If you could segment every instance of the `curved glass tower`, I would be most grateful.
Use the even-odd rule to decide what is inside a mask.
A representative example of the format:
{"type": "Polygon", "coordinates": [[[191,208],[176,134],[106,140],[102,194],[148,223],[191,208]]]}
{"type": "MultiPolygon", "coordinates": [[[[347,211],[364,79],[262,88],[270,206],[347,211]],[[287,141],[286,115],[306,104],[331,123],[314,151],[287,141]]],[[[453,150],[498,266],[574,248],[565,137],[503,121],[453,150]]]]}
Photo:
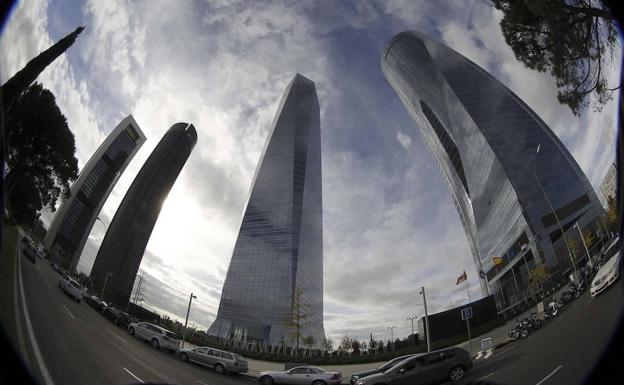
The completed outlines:
{"type": "Polygon", "coordinates": [[[120,176],[146,139],[133,117],[129,115],[120,122],[99,147],[86,164],[75,183],[71,187],[70,197],[64,201],[55,215],[46,235],[44,242],[46,248],[53,259],[62,267],[71,271],[75,270],[89,234],[105,202],[120,176]]]}
{"type": "Polygon", "coordinates": [[[125,307],[130,297],[135,278],[148,242],[164,201],[197,142],[197,134],[193,125],[185,123],[175,123],[166,133],[152,152],[130,186],[112,220],[100,247],[90,275],[97,294],[103,292],[103,298],[120,307],[125,307]]]}
{"type": "Polygon", "coordinates": [[[298,73],[285,90],[255,174],[249,198],[224,285],[217,317],[207,333],[211,335],[234,340],[276,344],[295,344],[298,324],[299,339],[312,335],[318,345],[324,340],[323,315],[323,253],[320,122],[319,106],[314,83],[298,73]]]}
{"type": "Polygon", "coordinates": [[[572,228],[577,221],[581,227],[594,226],[601,209],[596,194],[576,162],[555,134],[529,107],[504,85],[474,63],[453,50],[414,31],[399,33],[387,43],[381,58],[382,71],[415,122],[447,181],[480,276],[483,294],[495,293],[499,310],[512,306],[527,295],[529,270],[544,262],[552,276],[568,273],[582,256],[571,258],[563,238],[578,230],[572,228]],[[502,263],[494,266],[493,257],[502,258],[502,263]]]}

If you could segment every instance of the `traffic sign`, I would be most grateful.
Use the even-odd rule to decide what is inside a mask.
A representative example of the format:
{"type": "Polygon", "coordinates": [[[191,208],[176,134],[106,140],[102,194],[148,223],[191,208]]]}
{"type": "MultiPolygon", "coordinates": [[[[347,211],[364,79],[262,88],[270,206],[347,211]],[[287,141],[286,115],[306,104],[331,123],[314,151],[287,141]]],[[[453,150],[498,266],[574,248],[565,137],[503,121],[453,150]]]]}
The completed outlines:
{"type": "Polygon", "coordinates": [[[472,307],[467,307],[467,308],[461,309],[461,314],[462,320],[467,320],[473,317],[472,307]]]}

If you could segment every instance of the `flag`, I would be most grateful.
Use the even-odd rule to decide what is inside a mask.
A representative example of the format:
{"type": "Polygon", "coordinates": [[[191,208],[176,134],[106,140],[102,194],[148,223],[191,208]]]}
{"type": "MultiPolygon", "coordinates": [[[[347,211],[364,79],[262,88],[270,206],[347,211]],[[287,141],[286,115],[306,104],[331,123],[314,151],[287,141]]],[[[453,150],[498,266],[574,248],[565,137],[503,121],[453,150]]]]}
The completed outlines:
{"type": "Polygon", "coordinates": [[[463,282],[467,280],[467,276],[465,270],[464,270],[462,275],[459,276],[457,280],[456,285],[458,285],[463,282]]]}
{"type": "Polygon", "coordinates": [[[503,258],[501,257],[493,257],[493,262],[495,266],[498,265],[499,265],[503,263],[503,258]]]}

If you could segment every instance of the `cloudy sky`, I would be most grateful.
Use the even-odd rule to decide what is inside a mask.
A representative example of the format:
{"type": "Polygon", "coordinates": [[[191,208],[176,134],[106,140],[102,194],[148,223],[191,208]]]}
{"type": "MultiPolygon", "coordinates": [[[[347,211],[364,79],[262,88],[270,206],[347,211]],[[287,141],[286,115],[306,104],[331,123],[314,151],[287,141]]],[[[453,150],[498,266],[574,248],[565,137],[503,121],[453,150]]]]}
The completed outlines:
{"type": "MultiPolygon", "coordinates": [[[[169,126],[180,121],[194,123],[200,140],[164,204],[139,270],[145,277],[145,304],[149,308],[182,320],[190,292],[197,294],[189,322],[208,328],[214,319],[251,181],[283,90],[297,71],[315,81],[320,101],[323,161],[325,326],[327,335],[337,338],[345,334],[366,339],[371,332],[378,338],[388,338],[387,326],[396,325],[395,336],[405,337],[411,331],[407,316],[424,313],[418,288],[425,285],[432,313],[466,302],[465,288],[455,286],[455,279],[466,270],[473,299],[481,296],[468,245],[445,182],[415,126],[380,71],[380,51],[394,34],[410,29],[420,30],[443,42],[479,64],[512,89],[545,120],[567,146],[596,188],[614,157],[615,103],[608,104],[600,114],[589,111],[578,119],[556,102],[556,87],[552,77],[525,69],[516,59],[500,33],[500,15],[485,2],[358,1],[270,2],[226,0],[210,1],[117,1],[29,0],[15,9],[0,38],[0,80],[5,81],[30,59],[81,24],[87,27],[74,45],[38,78],[55,96],[75,136],[80,167],[122,118],[132,113],[148,139],[117,184],[100,215],[108,224],[136,173],[169,126]]],[[[106,227],[98,221],[94,226],[77,268],[89,273],[106,227]]],[[[52,215],[43,213],[46,226],[52,215]]]]}

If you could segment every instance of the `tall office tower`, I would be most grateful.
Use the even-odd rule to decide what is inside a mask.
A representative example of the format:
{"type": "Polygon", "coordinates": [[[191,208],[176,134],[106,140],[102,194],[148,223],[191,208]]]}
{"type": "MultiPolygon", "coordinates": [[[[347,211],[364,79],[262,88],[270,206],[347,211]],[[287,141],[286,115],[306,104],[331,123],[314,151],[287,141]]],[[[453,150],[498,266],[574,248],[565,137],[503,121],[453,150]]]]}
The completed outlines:
{"type": "Polygon", "coordinates": [[[148,158],[131,185],[123,199],[114,217],[102,242],[90,275],[97,294],[102,292],[105,299],[120,307],[125,307],[130,297],[135,278],[152,231],[164,201],[197,142],[197,134],[193,125],[185,123],[175,123],[165,134],[148,158]]]}
{"type": "Polygon", "coordinates": [[[89,234],[104,204],[116,182],[138,150],[146,140],[145,136],[131,115],[122,120],[103,142],[84,167],[75,183],[71,186],[70,197],[64,201],[55,215],[44,240],[45,247],[52,259],[64,268],[73,271],[76,267],[89,234]]]}
{"type": "Polygon", "coordinates": [[[603,194],[603,197],[605,202],[605,206],[607,206],[607,202],[610,197],[616,198],[617,187],[616,189],[617,183],[617,171],[616,164],[614,161],[610,166],[607,173],[603,179],[601,183],[600,188],[603,194]]]}
{"type": "Polygon", "coordinates": [[[447,181],[480,276],[482,292],[495,294],[500,312],[526,298],[528,286],[528,271],[543,261],[553,275],[568,275],[584,255],[578,255],[573,259],[564,240],[577,236],[576,223],[584,230],[597,226],[596,219],[602,211],[596,194],[576,162],[555,134],[529,107],[504,85],[475,64],[455,51],[416,32],[411,31],[398,34],[387,43],[381,58],[382,71],[414,120],[447,181]]]}
{"type": "Polygon", "coordinates": [[[255,174],[249,198],[224,285],[217,317],[208,332],[211,336],[262,343],[293,345],[296,339],[298,319],[300,338],[312,336],[318,345],[325,337],[323,325],[323,253],[320,121],[319,105],[314,83],[298,73],[285,90],[255,174]]]}

